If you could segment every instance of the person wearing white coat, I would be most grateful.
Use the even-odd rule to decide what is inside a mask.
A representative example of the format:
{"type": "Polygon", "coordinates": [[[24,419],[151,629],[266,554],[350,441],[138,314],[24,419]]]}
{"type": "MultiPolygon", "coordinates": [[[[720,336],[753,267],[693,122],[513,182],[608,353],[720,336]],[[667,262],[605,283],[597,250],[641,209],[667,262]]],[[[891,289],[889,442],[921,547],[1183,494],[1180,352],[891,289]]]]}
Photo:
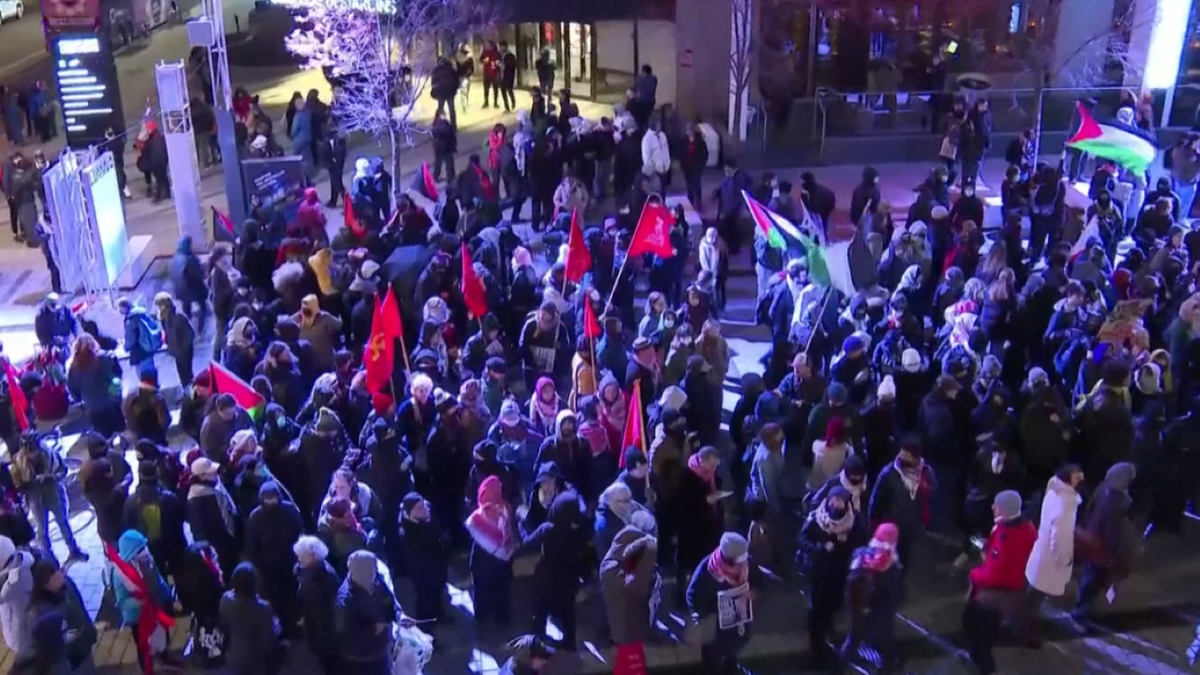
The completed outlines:
{"type": "Polygon", "coordinates": [[[656,120],[644,135],[641,142],[641,149],[644,173],[657,175],[662,179],[664,186],[668,183],[668,176],[671,166],[671,159],[667,137],[656,120]]]}
{"type": "Polygon", "coordinates": [[[1048,482],[1042,504],[1038,536],[1026,565],[1026,578],[1031,588],[1030,596],[1038,602],[1045,596],[1062,596],[1072,576],[1074,561],[1074,541],[1077,513],[1081,500],[1076,488],[1085,476],[1077,465],[1068,465],[1060,469],[1048,482]]]}

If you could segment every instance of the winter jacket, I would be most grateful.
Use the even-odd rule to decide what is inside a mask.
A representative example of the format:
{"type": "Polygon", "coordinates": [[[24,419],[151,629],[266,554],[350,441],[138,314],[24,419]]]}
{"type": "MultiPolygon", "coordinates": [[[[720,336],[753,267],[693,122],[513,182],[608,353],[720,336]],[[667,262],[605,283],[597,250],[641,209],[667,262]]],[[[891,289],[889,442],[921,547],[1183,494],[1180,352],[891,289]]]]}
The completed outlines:
{"type": "Polygon", "coordinates": [[[301,615],[303,619],[305,640],[310,649],[319,654],[337,654],[337,636],[333,618],[333,612],[341,581],[327,561],[321,561],[306,567],[296,566],[295,572],[298,582],[298,593],[301,615]]]}
{"type": "Polygon", "coordinates": [[[927,484],[926,489],[919,489],[914,493],[907,488],[899,471],[894,462],[887,465],[880,473],[872,492],[868,509],[868,519],[871,526],[886,522],[895,523],[900,530],[901,536],[913,536],[923,530],[928,520],[929,497],[937,489],[936,478],[931,468],[926,465],[923,469],[923,482],[927,484]]]}
{"type": "MultiPolygon", "coordinates": [[[[701,624],[702,639],[708,639],[706,625],[711,625],[715,629],[713,645],[720,654],[727,656],[735,656],[749,639],[752,631],[753,623],[738,627],[720,629],[718,613],[720,593],[735,590],[732,586],[714,576],[708,569],[706,557],[696,567],[686,591],[686,602],[693,620],[701,624]]],[[[761,586],[762,579],[760,571],[756,564],[750,563],[747,592],[761,586]]],[[[752,598],[746,601],[753,603],[752,598]]]]}
{"type": "Polygon", "coordinates": [[[654,619],[650,612],[659,584],[656,568],[657,558],[657,547],[650,538],[651,545],[644,546],[635,568],[630,572],[624,565],[625,553],[632,543],[649,536],[631,526],[620,531],[603,557],[600,567],[600,583],[612,639],[615,644],[620,645],[643,642],[649,639],[654,619]]]}
{"type": "Polygon", "coordinates": [[[814,588],[842,588],[847,576],[851,556],[857,547],[865,545],[868,539],[864,518],[857,516],[850,530],[839,535],[829,532],[822,528],[814,510],[805,521],[799,535],[799,546],[797,557],[806,576],[814,588]]]}
{"type": "Polygon", "coordinates": [[[1076,490],[1056,477],[1052,477],[1047,485],[1042,503],[1038,535],[1025,567],[1025,576],[1030,586],[1047,595],[1062,596],[1067,585],[1071,579],[1075,556],[1074,544],[1077,514],[1081,499],[1076,490]]]}
{"type": "Polygon", "coordinates": [[[93,363],[87,366],[72,364],[67,376],[67,385],[72,397],[81,402],[86,410],[92,413],[102,412],[119,407],[121,402],[121,394],[120,383],[121,371],[117,360],[109,354],[101,353],[93,363]]]}
{"type": "Polygon", "coordinates": [[[388,657],[391,640],[390,625],[400,617],[395,598],[383,579],[377,575],[372,590],[365,589],[347,578],[343,581],[336,597],[334,612],[334,622],[342,656],[353,673],[353,664],[373,662],[388,657]],[[389,627],[378,633],[376,627],[380,623],[389,627]]]}
{"type": "Polygon", "coordinates": [[[641,141],[641,148],[643,172],[663,175],[671,169],[671,159],[667,138],[664,132],[651,130],[646,132],[641,141]]]}
{"type": "Polygon", "coordinates": [[[0,571],[4,578],[0,585],[0,629],[6,646],[20,658],[33,655],[32,617],[29,612],[29,605],[33,590],[33,580],[30,568],[34,561],[33,555],[18,550],[0,571]]]}
{"type": "Polygon", "coordinates": [[[220,606],[220,620],[227,639],[227,661],[234,675],[266,675],[278,672],[274,661],[279,658],[279,636],[276,630],[276,620],[271,605],[257,596],[249,598],[237,597],[230,591],[223,595],[220,606]]]}
{"type": "MultiPolygon", "coordinates": [[[[153,579],[145,579],[146,584],[154,596],[153,600],[158,609],[169,609],[173,601],[173,592],[152,562],[147,566],[140,565],[135,560],[147,546],[146,538],[137,531],[128,531],[121,535],[117,545],[119,558],[135,567],[142,567],[144,572],[153,572],[153,579]]],[[[106,568],[106,583],[113,590],[114,602],[121,614],[123,623],[129,626],[137,625],[144,603],[134,597],[129,586],[116,573],[114,567],[110,566],[106,568]]]]}
{"type": "Polygon", "coordinates": [[[812,449],[813,453],[813,466],[808,478],[808,488],[817,489],[827,480],[840,472],[845,461],[848,457],[855,454],[854,448],[847,443],[837,446],[829,447],[824,440],[818,440],[813,443],[812,449]]]}
{"type": "Polygon", "coordinates": [[[1026,519],[1020,517],[998,524],[994,527],[983,550],[983,563],[970,571],[970,581],[975,591],[987,589],[1023,590],[1025,586],[1025,568],[1038,535],[1037,529],[1026,519]]]}
{"type": "Polygon", "coordinates": [[[61,306],[56,309],[52,309],[47,305],[42,305],[35,317],[35,334],[39,343],[43,345],[51,345],[56,337],[65,340],[76,332],[78,324],[73,314],[69,308],[61,306]]]}

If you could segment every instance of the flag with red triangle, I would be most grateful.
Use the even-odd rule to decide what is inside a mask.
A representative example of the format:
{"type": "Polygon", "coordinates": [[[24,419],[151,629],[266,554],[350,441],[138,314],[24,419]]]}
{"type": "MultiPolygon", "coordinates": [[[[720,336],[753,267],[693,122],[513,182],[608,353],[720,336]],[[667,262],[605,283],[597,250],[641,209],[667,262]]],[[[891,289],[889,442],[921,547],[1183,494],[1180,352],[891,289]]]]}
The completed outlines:
{"type": "Polygon", "coordinates": [[[409,187],[409,189],[431,201],[437,202],[439,198],[439,192],[431,171],[427,162],[423,162],[417,171],[409,187]]]}
{"type": "Polygon", "coordinates": [[[403,325],[399,305],[394,291],[394,287],[390,286],[382,305],[382,318],[385,334],[391,339],[399,339],[403,337],[403,325]]]}
{"type": "MultiPolygon", "coordinates": [[[[4,374],[8,388],[13,411],[18,427],[21,432],[27,431],[31,426],[28,414],[29,408],[29,402],[20,384],[20,374],[7,358],[0,357],[3,361],[4,374]]],[[[15,454],[16,448],[9,448],[10,454],[15,454]]]]}
{"type": "Polygon", "coordinates": [[[388,334],[391,329],[389,318],[385,314],[385,303],[381,303],[376,293],[374,303],[374,311],[370,336],[363,358],[365,373],[365,384],[368,391],[374,393],[382,392],[388,385],[393,373],[394,365],[394,337],[388,334]]]}
{"type": "Polygon", "coordinates": [[[238,405],[246,410],[252,419],[257,420],[265,406],[266,400],[252,388],[249,384],[217,362],[212,362],[210,366],[211,383],[213,392],[230,394],[238,405]]]}
{"type": "Polygon", "coordinates": [[[663,202],[649,199],[644,206],[637,223],[628,252],[628,256],[636,256],[646,254],[651,254],[663,258],[670,258],[675,254],[670,241],[670,232],[675,218],[663,202]]]}
{"type": "Polygon", "coordinates": [[[619,465],[622,470],[625,466],[625,450],[634,447],[641,449],[644,454],[646,450],[646,440],[642,415],[643,408],[641,400],[640,381],[635,381],[632,391],[626,406],[627,412],[626,421],[622,436],[622,441],[619,453],[619,465]]]}
{"type": "Polygon", "coordinates": [[[344,223],[354,236],[360,239],[365,239],[369,231],[359,221],[353,210],[352,200],[348,199],[344,199],[344,223]]]}
{"type": "Polygon", "coordinates": [[[595,313],[591,299],[584,299],[584,334],[587,339],[597,339],[602,335],[602,330],[595,313]]]}
{"type": "Polygon", "coordinates": [[[469,251],[465,243],[461,247],[462,269],[461,290],[466,307],[473,318],[479,318],[485,316],[488,311],[485,286],[474,269],[474,264],[469,251]]]}
{"type": "Polygon", "coordinates": [[[564,270],[566,278],[573,283],[579,283],[592,265],[592,258],[584,240],[582,229],[579,222],[578,209],[574,209],[572,213],[568,242],[568,249],[566,257],[564,270]]]}
{"type": "Polygon", "coordinates": [[[237,238],[234,224],[230,216],[213,206],[212,208],[213,226],[213,241],[218,242],[235,243],[237,238]]]}

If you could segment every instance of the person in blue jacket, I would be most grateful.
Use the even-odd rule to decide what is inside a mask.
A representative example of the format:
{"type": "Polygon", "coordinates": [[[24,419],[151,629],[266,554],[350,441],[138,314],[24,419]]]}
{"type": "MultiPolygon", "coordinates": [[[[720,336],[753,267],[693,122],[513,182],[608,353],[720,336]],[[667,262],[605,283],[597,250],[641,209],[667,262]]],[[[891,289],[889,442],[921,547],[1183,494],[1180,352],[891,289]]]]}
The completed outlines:
{"type": "Polygon", "coordinates": [[[107,569],[106,582],[112,590],[115,604],[121,615],[123,624],[131,628],[140,663],[144,670],[157,659],[165,664],[178,664],[178,660],[168,653],[169,641],[144,634],[150,626],[155,634],[161,628],[165,638],[167,627],[143,617],[144,612],[170,612],[174,603],[174,592],[161,575],[150,552],[146,536],[135,530],[126,530],[118,540],[117,552],[120,559],[135,571],[140,578],[129,578],[114,564],[107,569]],[[143,586],[149,591],[149,597],[145,597],[139,590],[143,586]]]}

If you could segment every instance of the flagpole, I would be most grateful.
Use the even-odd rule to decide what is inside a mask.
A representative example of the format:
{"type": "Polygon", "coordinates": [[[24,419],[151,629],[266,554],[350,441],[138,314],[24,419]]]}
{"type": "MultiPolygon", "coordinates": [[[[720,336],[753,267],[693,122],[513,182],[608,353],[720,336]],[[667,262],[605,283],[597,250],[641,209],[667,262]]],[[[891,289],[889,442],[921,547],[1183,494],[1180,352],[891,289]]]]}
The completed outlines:
{"type": "Polygon", "coordinates": [[[828,304],[835,292],[833,288],[829,287],[826,291],[825,297],[823,301],[812,332],[806,342],[804,352],[807,354],[811,346],[811,344],[817,333],[822,330],[823,317],[827,309],[828,304]]]}
{"type": "Polygon", "coordinates": [[[406,375],[411,375],[411,369],[408,352],[405,339],[402,331],[401,330],[399,337],[401,347],[401,351],[403,358],[405,367],[406,375]]]}
{"type": "Polygon", "coordinates": [[[634,382],[637,406],[635,413],[639,417],[640,442],[642,453],[648,460],[649,456],[647,444],[647,435],[648,431],[645,426],[645,418],[643,414],[643,408],[641,399],[640,380],[634,382]]]}
{"type": "MultiPolygon", "coordinates": [[[[605,304],[605,311],[607,311],[607,307],[611,306],[612,300],[618,287],[625,268],[629,260],[630,256],[627,254],[623,260],[621,265],[614,279],[613,286],[610,292],[608,299],[605,304]]],[[[662,196],[655,192],[654,194],[649,196],[643,204],[641,211],[635,225],[635,229],[631,238],[630,247],[637,237],[638,227],[640,227],[645,210],[647,205],[652,197],[658,197],[659,201],[662,202],[662,196]]]]}

